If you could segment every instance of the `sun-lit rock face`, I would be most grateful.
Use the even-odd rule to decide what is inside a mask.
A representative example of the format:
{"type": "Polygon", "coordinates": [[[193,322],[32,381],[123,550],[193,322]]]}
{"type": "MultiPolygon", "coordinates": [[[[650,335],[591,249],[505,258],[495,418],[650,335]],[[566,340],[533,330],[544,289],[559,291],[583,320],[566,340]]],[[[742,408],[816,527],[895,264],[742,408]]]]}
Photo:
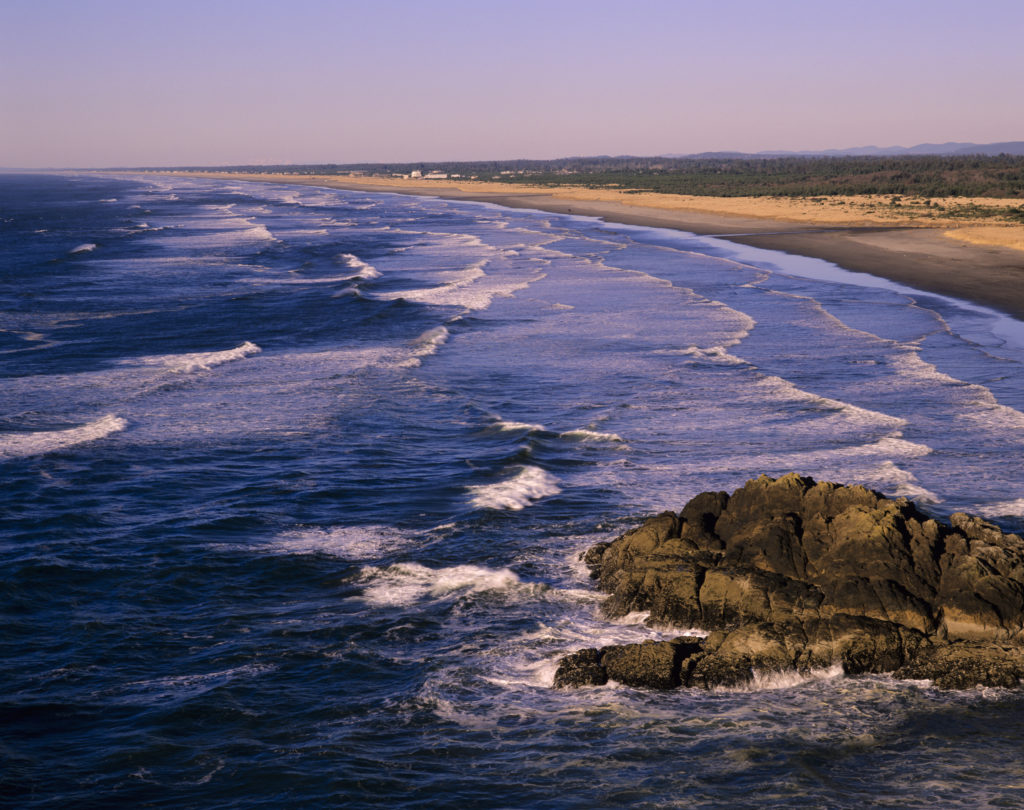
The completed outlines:
{"type": "Polygon", "coordinates": [[[710,491],[696,496],[679,513],[663,512],[613,542],[594,545],[583,557],[602,590],[610,594],[602,606],[609,618],[644,610],[652,626],[710,631],[706,639],[683,637],[670,641],[582,651],[562,660],[554,685],[574,686],[614,681],[652,687],[739,685],[762,673],[811,670],[840,665],[847,674],[892,672],[898,677],[933,679],[937,685],[956,688],[978,684],[1015,686],[1024,675],[1024,540],[976,517],[956,513],[947,525],[926,517],[907,499],[889,499],[864,487],[825,483],[792,474],[777,479],[761,476],[731,494],[710,491]]]}

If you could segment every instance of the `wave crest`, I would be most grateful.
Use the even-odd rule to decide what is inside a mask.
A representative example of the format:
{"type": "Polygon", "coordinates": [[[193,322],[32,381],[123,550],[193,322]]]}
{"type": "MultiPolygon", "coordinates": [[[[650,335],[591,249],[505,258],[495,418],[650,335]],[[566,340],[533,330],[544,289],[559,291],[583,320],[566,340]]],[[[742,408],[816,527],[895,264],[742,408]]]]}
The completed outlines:
{"type": "Polygon", "coordinates": [[[39,455],[60,450],[72,446],[97,440],[125,429],[128,424],[125,419],[109,414],[80,427],[63,430],[8,434],[0,437],[0,459],[39,455]]]}
{"type": "Polygon", "coordinates": [[[546,589],[545,585],[525,583],[509,568],[494,569],[473,565],[461,565],[437,569],[432,569],[417,563],[401,563],[382,568],[367,567],[363,569],[363,575],[370,583],[363,593],[363,598],[372,605],[389,606],[407,606],[426,599],[449,599],[469,594],[526,590],[546,589]]]}
{"type": "Polygon", "coordinates": [[[592,442],[605,442],[622,443],[625,441],[618,434],[607,432],[601,432],[588,429],[576,429],[559,434],[561,437],[578,441],[585,443],[592,442]]]}
{"type": "Polygon", "coordinates": [[[348,267],[358,271],[354,278],[360,278],[366,280],[379,278],[381,274],[377,269],[350,253],[342,253],[339,257],[348,267]]]}
{"type": "Polygon", "coordinates": [[[471,503],[478,508],[505,510],[520,510],[543,498],[560,493],[561,489],[556,478],[541,468],[533,466],[524,466],[510,479],[493,484],[469,486],[472,496],[471,503]]]}
{"type": "Polygon", "coordinates": [[[136,361],[125,361],[126,363],[137,362],[143,365],[158,366],[164,366],[168,370],[175,373],[190,373],[198,371],[207,371],[217,366],[247,357],[263,350],[258,346],[248,340],[233,349],[220,351],[191,353],[175,355],[165,355],[142,358],[136,361]]]}

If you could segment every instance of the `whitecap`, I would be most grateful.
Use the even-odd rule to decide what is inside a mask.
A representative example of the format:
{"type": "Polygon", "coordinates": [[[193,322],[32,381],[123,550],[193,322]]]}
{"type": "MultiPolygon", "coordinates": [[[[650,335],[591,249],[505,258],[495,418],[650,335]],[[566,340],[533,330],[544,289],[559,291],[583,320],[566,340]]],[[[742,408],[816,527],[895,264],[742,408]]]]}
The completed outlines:
{"type": "Polygon", "coordinates": [[[936,504],[941,502],[942,498],[935,493],[921,486],[915,476],[910,472],[899,467],[891,461],[885,461],[877,469],[872,471],[866,476],[871,482],[872,486],[882,488],[889,496],[898,497],[906,497],[919,502],[936,504]]]}
{"type": "Polygon", "coordinates": [[[0,459],[38,455],[56,451],[72,446],[98,440],[127,428],[127,421],[112,414],[109,414],[80,427],[54,431],[43,431],[0,434],[0,459]]]}
{"type": "Polygon", "coordinates": [[[580,441],[585,443],[592,442],[604,442],[623,443],[624,440],[619,435],[614,433],[602,432],[586,429],[577,429],[569,431],[560,434],[560,437],[580,441]]]}
{"type": "Polygon", "coordinates": [[[527,275],[507,275],[503,273],[489,274],[483,269],[491,260],[482,259],[461,270],[431,272],[430,278],[436,285],[403,290],[393,290],[377,293],[375,297],[379,300],[402,300],[430,305],[458,307],[468,311],[487,310],[495,297],[508,297],[520,290],[526,289],[532,283],[544,277],[544,273],[532,268],[527,275]]]}
{"type": "Polygon", "coordinates": [[[499,431],[512,432],[519,432],[523,431],[532,432],[544,432],[546,429],[543,425],[534,423],[528,423],[510,420],[505,420],[498,417],[492,426],[499,431]]]}
{"type": "Polygon", "coordinates": [[[275,554],[324,554],[347,559],[366,560],[374,559],[407,547],[417,535],[384,525],[364,525],[323,528],[308,528],[292,530],[279,535],[265,548],[275,554]]]}
{"type": "Polygon", "coordinates": [[[985,517],[991,518],[1012,517],[1024,517],[1024,498],[997,502],[983,506],[976,507],[973,511],[985,517]]]}
{"type": "Polygon", "coordinates": [[[207,371],[217,366],[244,358],[262,352],[261,348],[250,341],[246,341],[233,349],[219,351],[145,357],[131,360],[121,361],[126,365],[138,364],[152,366],[163,366],[169,371],[177,373],[189,373],[199,371],[207,371]]]}
{"type": "Polygon", "coordinates": [[[691,346],[683,349],[663,349],[655,350],[654,354],[687,356],[698,359],[729,365],[748,365],[747,361],[729,353],[725,346],[714,346],[707,348],[703,348],[696,346],[691,346]]]}
{"type": "Polygon", "coordinates": [[[351,253],[342,253],[339,257],[347,266],[358,271],[356,275],[350,278],[359,278],[367,280],[379,278],[381,274],[378,270],[351,253]]]}
{"type": "Polygon", "coordinates": [[[468,488],[472,495],[471,503],[478,508],[520,510],[543,498],[557,494],[562,491],[558,485],[558,479],[546,471],[536,466],[522,466],[512,478],[493,484],[472,486],[468,488]]]}
{"type": "Polygon", "coordinates": [[[373,605],[388,606],[407,606],[426,599],[440,600],[457,598],[464,595],[488,592],[529,591],[546,590],[546,585],[525,583],[509,568],[494,569],[473,565],[461,565],[437,569],[433,569],[417,563],[401,563],[382,568],[368,567],[363,569],[363,577],[369,583],[362,595],[363,599],[373,605]]]}
{"type": "Polygon", "coordinates": [[[982,385],[966,382],[939,371],[937,367],[921,358],[917,349],[899,354],[893,361],[893,366],[907,377],[922,382],[930,388],[936,385],[955,387],[960,394],[958,403],[963,410],[961,415],[979,427],[995,432],[1004,431],[1018,432],[1024,429],[1024,413],[1013,408],[999,403],[991,390],[982,385]]]}
{"type": "Polygon", "coordinates": [[[422,358],[435,354],[440,347],[446,343],[450,335],[448,329],[442,325],[426,331],[413,341],[413,357],[399,364],[402,367],[415,367],[420,365],[422,358]]]}
{"type": "Polygon", "coordinates": [[[899,430],[907,426],[907,421],[902,418],[860,407],[847,402],[833,399],[805,391],[786,379],[772,375],[766,375],[754,383],[756,395],[759,400],[793,400],[804,401],[817,407],[827,409],[841,414],[844,421],[865,427],[882,427],[892,430],[899,430]]]}
{"type": "Polygon", "coordinates": [[[262,225],[256,225],[244,231],[238,235],[248,239],[270,241],[278,241],[276,238],[266,226],[262,225]]]}
{"type": "Polygon", "coordinates": [[[97,248],[97,244],[93,243],[83,243],[70,250],[68,254],[75,254],[87,252],[91,252],[97,248]]]}
{"type": "Polygon", "coordinates": [[[802,673],[795,670],[790,670],[770,672],[754,670],[752,680],[742,685],[730,687],[715,687],[710,691],[718,693],[754,692],[792,688],[815,682],[840,678],[844,676],[843,666],[837,663],[828,667],[815,669],[802,673]]]}
{"type": "MultiPolygon", "coordinates": [[[[466,294],[465,288],[486,275],[483,268],[488,261],[482,260],[461,271],[444,271],[433,274],[444,282],[439,286],[381,293],[377,296],[382,300],[403,300],[440,305],[464,305],[472,307],[469,302],[475,297],[466,294]]],[[[486,300],[489,304],[490,297],[486,300]]]]}

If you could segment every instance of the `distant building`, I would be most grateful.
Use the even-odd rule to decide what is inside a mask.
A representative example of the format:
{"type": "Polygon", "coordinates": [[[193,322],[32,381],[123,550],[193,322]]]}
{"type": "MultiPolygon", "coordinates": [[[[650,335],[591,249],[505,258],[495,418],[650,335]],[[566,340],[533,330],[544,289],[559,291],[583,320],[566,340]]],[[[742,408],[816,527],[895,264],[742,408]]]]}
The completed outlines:
{"type": "Polygon", "coordinates": [[[418,179],[422,177],[422,172],[419,170],[414,170],[410,173],[409,177],[413,179],[418,179]]]}
{"type": "Polygon", "coordinates": [[[423,179],[439,180],[448,179],[448,173],[437,172],[431,172],[425,175],[423,175],[423,179]]]}

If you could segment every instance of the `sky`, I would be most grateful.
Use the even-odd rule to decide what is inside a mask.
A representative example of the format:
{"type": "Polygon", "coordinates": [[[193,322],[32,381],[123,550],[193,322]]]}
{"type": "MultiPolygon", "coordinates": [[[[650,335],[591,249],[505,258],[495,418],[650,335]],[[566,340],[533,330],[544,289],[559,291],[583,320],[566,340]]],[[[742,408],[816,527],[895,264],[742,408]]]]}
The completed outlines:
{"type": "Polygon", "coordinates": [[[0,5],[0,167],[20,168],[445,161],[721,151],[801,150],[963,141],[982,143],[1024,139],[1024,0],[432,0],[173,0],[1,0],[0,5]]]}

